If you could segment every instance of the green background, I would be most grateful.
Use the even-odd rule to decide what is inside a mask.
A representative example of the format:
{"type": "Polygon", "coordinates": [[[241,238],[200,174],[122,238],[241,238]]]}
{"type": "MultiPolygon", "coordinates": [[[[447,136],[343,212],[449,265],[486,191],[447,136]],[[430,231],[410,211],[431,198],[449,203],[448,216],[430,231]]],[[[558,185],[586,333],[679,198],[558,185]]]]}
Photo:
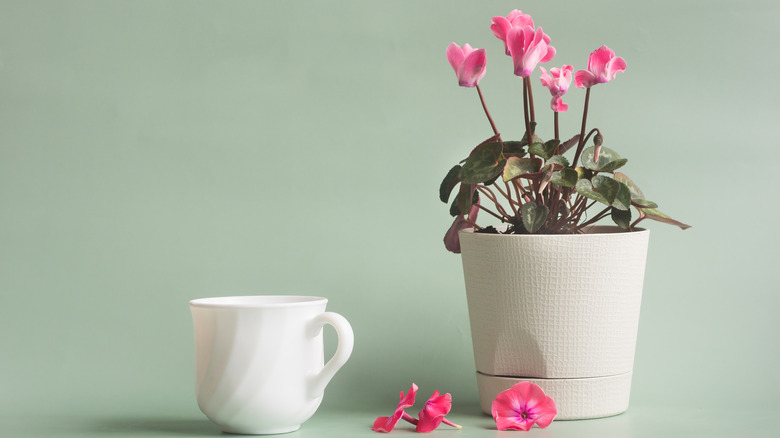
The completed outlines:
{"type": "MultiPolygon", "coordinates": [[[[694,226],[688,231],[653,222],[630,411],[616,419],[554,424],[545,433],[586,436],[586,431],[642,436],[675,421],[672,431],[728,436],[741,430],[762,436],[780,408],[778,262],[777,142],[780,3],[769,1],[544,2],[404,1],[275,2],[253,1],[4,1],[0,1],[0,424],[11,436],[108,433],[215,434],[195,404],[192,330],[187,301],[199,297],[246,294],[299,294],[328,296],[330,309],[350,319],[357,337],[353,356],[328,388],[321,412],[303,430],[339,432],[340,417],[359,435],[377,415],[389,415],[400,392],[416,381],[425,399],[435,389],[453,394],[456,412],[475,414],[477,395],[460,258],[445,251],[441,240],[452,219],[436,194],[442,175],[475,145],[492,134],[473,89],[459,88],[444,51],[451,41],[488,49],[488,72],[480,85],[503,138],[519,139],[522,134],[521,87],[501,44],[489,31],[490,18],[519,7],[551,36],[558,55],[547,67],[569,64],[585,69],[588,53],[605,43],[626,59],[629,68],[613,82],[593,89],[589,122],[603,131],[606,145],[630,160],[625,170],[665,212],[694,226]]],[[[562,117],[562,137],[577,132],[584,92],[572,87],[564,100],[572,106],[562,117]]],[[[547,90],[535,86],[540,134],[550,136],[552,113],[546,110],[547,90]]]]}

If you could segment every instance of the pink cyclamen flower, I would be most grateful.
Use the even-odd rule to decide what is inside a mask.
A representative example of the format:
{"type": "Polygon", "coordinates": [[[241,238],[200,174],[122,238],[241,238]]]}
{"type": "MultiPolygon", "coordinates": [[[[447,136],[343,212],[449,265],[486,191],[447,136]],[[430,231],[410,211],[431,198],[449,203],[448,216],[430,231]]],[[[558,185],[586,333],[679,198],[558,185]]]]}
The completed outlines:
{"type": "Polygon", "coordinates": [[[500,393],[492,403],[492,414],[496,422],[498,430],[521,430],[528,431],[535,424],[542,428],[547,427],[557,414],[557,408],[552,398],[546,395],[538,385],[528,382],[519,382],[509,389],[500,393]]]}
{"type": "Polygon", "coordinates": [[[400,400],[393,415],[389,417],[378,417],[373,424],[372,430],[379,432],[391,432],[398,422],[405,414],[404,409],[413,406],[415,401],[415,396],[418,389],[417,384],[411,383],[413,384],[405,396],[403,392],[400,393],[400,400]]]}
{"type": "Polygon", "coordinates": [[[461,47],[453,42],[447,48],[446,53],[448,61],[454,70],[458,79],[459,85],[465,87],[475,87],[486,73],[486,53],[485,49],[474,49],[467,43],[461,47]]]}
{"type": "Polygon", "coordinates": [[[589,88],[596,84],[609,82],[615,78],[617,73],[622,72],[626,69],[627,65],[624,59],[620,57],[616,57],[614,52],[603,44],[601,47],[591,53],[589,57],[587,70],[580,70],[575,73],[575,86],[582,88],[589,88]]]}
{"type": "Polygon", "coordinates": [[[548,88],[552,96],[551,107],[553,111],[560,112],[564,112],[568,110],[568,105],[564,103],[561,98],[567,91],[572,81],[573,66],[569,65],[565,65],[560,68],[550,68],[549,74],[543,67],[539,67],[542,72],[540,79],[543,85],[548,88]]]}
{"type": "Polygon", "coordinates": [[[418,416],[419,420],[416,427],[416,432],[429,432],[435,430],[443,422],[460,430],[462,427],[451,422],[445,418],[451,409],[452,399],[451,394],[447,393],[440,396],[437,389],[426,403],[418,416]]]}
{"type": "Polygon", "coordinates": [[[539,63],[544,63],[549,61],[554,57],[556,52],[554,48],[549,45],[550,39],[543,31],[540,26],[535,32],[532,26],[516,26],[509,30],[507,34],[507,45],[514,64],[514,74],[521,77],[528,77],[539,63]]]}
{"type": "Polygon", "coordinates": [[[491,30],[495,36],[504,42],[506,55],[510,55],[509,49],[507,43],[507,35],[513,27],[522,27],[527,26],[534,28],[533,20],[531,16],[516,9],[509,13],[507,17],[497,16],[492,18],[491,30]]]}

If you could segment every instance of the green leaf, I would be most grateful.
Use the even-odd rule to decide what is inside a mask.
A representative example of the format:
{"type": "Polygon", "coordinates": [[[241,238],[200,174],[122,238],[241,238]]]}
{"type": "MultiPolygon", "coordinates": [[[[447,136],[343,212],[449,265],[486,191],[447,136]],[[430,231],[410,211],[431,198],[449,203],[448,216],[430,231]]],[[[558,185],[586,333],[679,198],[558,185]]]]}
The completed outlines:
{"type": "Polygon", "coordinates": [[[569,162],[564,156],[560,155],[554,155],[547,160],[546,164],[559,164],[563,167],[565,168],[570,166],[569,162]]]}
{"type": "Polygon", "coordinates": [[[640,199],[645,199],[645,196],[639,188],[629,177],[624,174],[616,171],[613,175],[615,180],[624,184],[629,188],[631,195],[631,200],[640,199]]]}
{"type": "Polygon", "coordinates": [[[502,148],[501,143],[495,142],[490,142],[482,144],[475,149],[466,161],[461,171],[461,179],[463,183],[470,184],[477,184],[492,180],[494,178],[502,172],[505,162],[502,156],[502,148]]]}
{"type": "Polygon", "coordinates": [[[654,202],[643,199],[637,199],[639,198],[635,199],[632,199],[632,203],[642,208],[647,208],[654,209],[658,207],[658,205],[654,202]]]}
{"type": "Polygon", "coordinates": [[[602,146],[599,155],[598,163],[595,163],[593,159],[594,158],[595,146],[591,146],[583,151],[582,158],[582,165],[586,168],[596,171],[609,172],[621,167],[626,164],[628,160],[620,157],[615,151],[602,146]]]}
{"type": "Polygon", "coordinates": [[[538,205],[532,202],[523,204],[521,215],[523,224],[526,229],[529,233],[534,233],[540,229],[544,225],[549,213],[548,207],[544,205],[538,205]]]}
{"type": "Polygon", "coordinates": [[[503,171],[503,180],[507,182],[521,175],[525,174],[539,172],[541,165],[541,160],[528,158],[509,157],[506,161],[503,171]]]}
{"type": "Polygon", "coordinates": [[[615,208],[612,208],[611,213],[611,217],[613,221],[616,225],[622,229],[627,230],[629,229],[631,220],[631,210],[623,210],[615,208]]]}
{"type": "Polygon", "coordinates": [[[503,153],[506,158],[513,156],[520,157],[526,155],[525,144],[520,141],[503,141],[503,146],[504,144],[503,153]]]}
{"type": "Polygon", "coordinates": [[[661,222],[677,226],[684,230],[691,227],[690,226],[681,222],[675,220],[663,213],[656,209],[650,208],[640,208],[640,214],[644,217],[661,222]]]}
{"type": "MultiPolygon", "coordinates": [[[[530,126],[532,135],[532,143],[538,142],[542,142],[542,140],[536,135],[535,134],[535,130],[537,123],[535,122],[530,122],[530,126]]],[[[528,137],[527,132],[523,134],[521,141],[522,146],[523,145],[528,145],[528,137]]]]}
{"type": "Polygon", "coordinates": [[[615,181],[619,186],[619,190],[617,195],[612,205],[614,207],[621,210],[626,211],[630,210],[631,202],[631,197],[629,188],[625,184],[615,181]]]}
{"type": "Polygon", "coordinates": [[[565,168],[560,171],[554,172],[553,177],[551,183],[555,184],[559,186],[568,187],[575,187],[578,180],[578,173],[574,170],[570,168],[565,168]]]}
{"type": "Polygon", "coordinates": [[[461,214],[458,205],[458,196],[457,196],[452,200],[454,201],[450,204],[449,215],[453,217],[459,216],[461,214]]]}
{"type": "Polygon", "coordinates": [[[600,175],[596,175],[591,180],[594,190],[604,196],[608,201],[607,205],[610,205],[614,203],[620,191],[620,183],[606,176],[600,175]]]}
{"type": "Polygon", "coordinates": [[[462,167],[459,165],[455,165],[447,174],[441,184],[439,190],[440,200],[445,203],[447,203],[451,192],[454,188],[460,181],[460,175],[462,167]]]}
{"type": "Polygon", "coordinates": [[[543,158],[548,159],[554,155],[557,148],[560,143],[559,140],[554,139],[548,141],[544,143],[539,142],[535,142],[529,147],[528,152],[543,158]]]}
{"type": "Polygon", "coordinates": [[[577,166],[579,167],[574,168],[578,175],[578,179],[585,179],[589,180],[592,178],[593,174],[594,173],[590,170],[582,167],[577,166]]]}
{"type": "Polygon", "coordinates": [[[595,175],[591,181],[584,179],[579,180],[575,185],[575,189],[579,194],[607,205],[622,209],[623,206],[630,205],[630,199],[627,187],[621,194],[621,185],[616,181],[608,177],[601,175],[595,175]],[[617,196],[621,196],[619,200],[617,196]]]}
{"type": "Polygon", "coordinates": [[[457,209],[460,214],[468,214],[470,210],[472,205],[478,201],[478,193],[475,189],[473,185],[469,184],[461,184],[460,189],[458,195],[456,199],[457,205],[457,209]]]}
{"type": "Polygon", "coordinates": [[[581,195],[605,204],[610,206],[611,201],[607,200],[603,195],[594,190],[593,186],[589,180],[585,179],[580,179],[575,186],[575,190],[581,195]]]}

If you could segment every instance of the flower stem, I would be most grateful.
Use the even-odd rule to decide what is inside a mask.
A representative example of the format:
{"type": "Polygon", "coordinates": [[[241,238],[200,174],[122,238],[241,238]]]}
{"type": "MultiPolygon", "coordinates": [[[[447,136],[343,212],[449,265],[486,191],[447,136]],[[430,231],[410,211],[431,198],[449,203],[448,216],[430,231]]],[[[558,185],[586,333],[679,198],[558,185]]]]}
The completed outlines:
{"type": "Polygon", "coordinates": [[[493,120],[486,105],[483,95],[479,86],[480,85],[476,85],[476,88],[484,111],[487,117],[493,131],[495,135],[498,135],[499,133],[493,120]]]}
{"type": "Polygon", "coordinates": [[[460,430],[461,428],[462,430],[462,426],[459,425],[452,422],[445,418],[442,420],[442,424],[443,423],[450,426],[460,430]]]}
{"type": "MultiPolygon", "coordinates": [[[[530,122],[529,115],[528,88],[528,81],[523,80],[523,99],[524,113],[524,117],[526,128],[528,145],[529,149],[533,142],[530,122]]],[[[534,155],[529,153],[530,158],[534,158],[534,155]]]]}
{"type": "Polygon", "coordinates": [[[559,134],[559,113],[556,111],[554,111],[554,138],[558,141],[560,137],[559,134]]]}
{"type": "Polygon", "coordinates": [[[407,413],[405,412],[403,412],[402,419],[414,425],[417,425],[419,421],[419,420],[413,417],[407,413]]]}
{"type": "Polygon", "coordinates": [[[592,87],[587,87],[586,92],[581,129],[579,143],[572,163],[572,167],[576,167],[579,158],[584,146],[585,142],[585,133],[587,120],[590,92],[592,87]]]}
{"type": "Polygon", "coordinates": [[[530,76],[524,78],[524,79],[527,83],[528,87],[527,86],[528,92],[529,103],[530,113],[530,120],[531,122],[535,122],[535,116],[534,105],[532,89],[531,85],[530,76]]]}

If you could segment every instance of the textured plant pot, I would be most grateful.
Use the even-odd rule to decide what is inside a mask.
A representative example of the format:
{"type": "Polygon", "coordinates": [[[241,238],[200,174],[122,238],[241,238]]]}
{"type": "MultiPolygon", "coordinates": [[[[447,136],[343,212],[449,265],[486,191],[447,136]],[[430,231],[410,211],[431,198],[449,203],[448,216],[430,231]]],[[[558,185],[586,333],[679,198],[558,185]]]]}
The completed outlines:
{"type": "Polygon", "coordinates": [[[624,232],[616,227],[590,227],[584,235],[505,235],[474,233],[470,230],[460,231],[460,240],[478,385],[482,410],[489,414],[495,395],[520,381],[530,381],[537,384],[557,402],[559,419],[580,419],[604,417],[623,413],[628,406],[649,234],[647,230],[624,232]]]}

